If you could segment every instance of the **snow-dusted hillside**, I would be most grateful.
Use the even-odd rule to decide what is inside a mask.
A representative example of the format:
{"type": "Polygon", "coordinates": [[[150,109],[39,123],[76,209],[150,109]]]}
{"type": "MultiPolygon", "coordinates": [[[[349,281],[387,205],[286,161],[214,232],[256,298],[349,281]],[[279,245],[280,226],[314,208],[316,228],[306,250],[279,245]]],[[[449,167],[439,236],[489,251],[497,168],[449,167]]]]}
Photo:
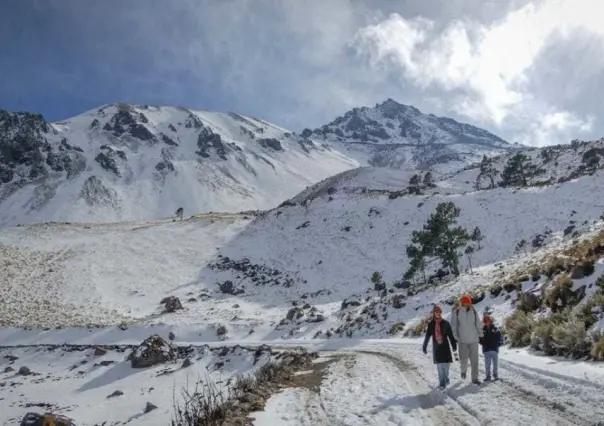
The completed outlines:
{"type": "Polygon", "coordinates": [[[0,226],[47,221],[79,221],[104,222],[154,219],[172,216],[179,207],[183,207],[185,214],[214,211],[235,212],[273,207],[310,184],[341,171],[357,167],[359,163],[328,147],[295,136],[283,129],[261,120],[232,113],[211,113],[171,107],[137,106],[119,104],[105,106],[59,123],[47,123],[40,115],[0,112],[0,226]]]}
{"type": "MultiPolygon", "coordinates": [[[[473,255],[473,267],[496,263],[514,255],[521,240],[527,240],[527,251],[545,245],[564,231],[566,240],[596,222],[604,210],[604,202],[593,196],[604,184],[604,178],[597,173],[553,185],[522,188],[499,188],[475,191],[473,187],[481,168],[475,168],[451,175],[434,175],[433,186],[423,188],[419,196],[404,191],[411,173],[395,169],[361,168],[329,179],[303,192],[278,208],[253,216],[223,214],[203,215],[182,221],[82,225],[54,224],[4,229],[0,234],[8,271],[2,299],[5,325],[29,326],[83,324],[89,323],[107,325],[128,322],[188,324],[230,322],[235,335],[245,334],[253,327],[258,336],[282,336],[278,326],[295,300],[302,305],[307,301],[317,308],[302,315],[321,315],[328,323],[312,326],[316,331],[337,325],[341,319],[330,316],[338,311],[343,300],[354,295],[364,297],[372,285],[368,279],[374,271],[380,271],[387,282],[400,280],[408,265],[405,249],[412,231],[420,229],[439,203],[452,200],[461,210],[459,224],[469,229],[479,226],[485,238],[482,249],[473,255]],[[180,297],[185,309],[174,314],[162,314],[161,298],[172,295],[180,297]],[[23,305],[35,306],[44,300],[53,308],[44,310],[22,309],[23,305]],[[55,310],[67,312],[56,316],[55,310]],[[238,319],[230,321],[234,312],[238,319]],[[221,287],[228,280],[232,284],[221,287]]],[[[568,158],[558,163],[570,174],[581,161],[583,154],[569,150],[568,158]]],[[[472,282],[484,284],[485,280],[471,277],[472,282]]]]}
{"type": "Polygon", "coordinates": [[[373,166],[429,168],[444,172],[455,170],[480,159],[484,155],[492,156],[508,152],[515,148],[499,137],[477,127],[447,118],[424,113],[412,106],[400,104],[391,98],[372,108],[367,107],[355,108],[325,125],[313,130],[303,129],[301,136],[318,141],[329,141],[331,146],[351,157],[373,166]]]}
{"type": "MultiPolygon", "coordinates": [[[[431,185],[424,185],[426,171],[363,167],[322,180],[274,209],[256,214],[201,214],[181,221],[172,219],[110,224],[45,224],[0,229],[0,239],[0,342],[5,345],[79,344],[82,349],[59,356],[28,348],[2,348],[1,365],[15,368],[0,373],[0,388],[12,389],[4,398],[11,420],[30,410],[30,400],[72,415],[84,425],[98,424],[100,419],[88,413],[89,407],[122,408],[103,418],[142,424],[152,418],[165,420],[172,410],[166,405],[142,415],[145,401],[155,403],[172,390],[188,386],[185,367],[160,366],[136,374],[116,352],[106,356],[109,365],[89,365],[95,345],[115,345],[120,350],[156,333],[189,351],[206,344],[213,346],[270,344],[283,349],[301,345],[321,350],[334,357],[329,366],[307,370],[309,385],[289,382],[284,391],[253,407],[267,411],[250,413],[256,426],[312,424],[326,426],[341,418],[351,425],[433,424],[537,424],[590,425],[604,416],[602,389],[603,367],[592,362],[569,363],[563,359],[538,356],[525,349],[501,349],[500,381],[478,388],[459,379],[459,363],[452,365],[451,386],[444,392],[434,391],[435,370],[431,357],[422,354],[419,340],[399,337],[421,334],[433,303],[441,304],[447,318],[460,294],[471,293],[480,314],[491,312],[499,326],[511,318],[529,325],[507,328],[509,341],[543,349],[543,335],[558,343],[548,354],[566,354],[569,343],[582,357],[600,343],[604,358],[604,283],[598,279],[604,272],[604,201],[596,196],[604,185],[600,162],[602,141],[524,152],[540,170],[524,187],[489,187],[491,172],[497,184],[514,154],[452,173],[432,172],[431,185]],[[420,229],[439,203],[452,201],[461,211],[458,223],[469,230],[478,226],[485,238],[470,260],[461,258],[462,275],[450,281],[430,277],[426,284],[401,279],[409,263],[405,252],[412,231],[420,229]],[[370,278],[375,271],[381,272],[386,289],[377,291],[370,278]],[[409,179],[420,174],[419,194],[409,192],[409,179]],[[17,372],[24,365],[40,375],[24,375],[17,372]],[[124,391],[124,397],[105,398],[116,390],[124,391]],[[153,385],[141,390],[140,376],[153,385]],[[531,302],[528,314],[516,308],[531,302]]],[[[237,358],[226,372],[215,371],[216,356],[203,351],[190,371],[208,371],[205,381],[232,377],[235,369],[250,370],[249,357],[237,358]]],[[[429,266],[428,276],[440,265],[429,266]]]]}

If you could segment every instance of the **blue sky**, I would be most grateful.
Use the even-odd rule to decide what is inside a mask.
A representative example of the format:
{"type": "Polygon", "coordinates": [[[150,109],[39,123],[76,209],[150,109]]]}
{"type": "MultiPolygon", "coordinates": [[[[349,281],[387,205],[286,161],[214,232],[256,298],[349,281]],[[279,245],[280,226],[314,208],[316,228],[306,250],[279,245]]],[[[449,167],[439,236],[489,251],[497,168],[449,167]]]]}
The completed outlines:
{"type": "Polygon", "coordinates": [[[208,110],[230,110],[263,118],[296,131],[326,123],[354,106],[371,106],[388,98],[483,127],[511,141],[543,145],[604,136],[602,120],[604,79],[604,31],[594,11],[604,7],[599,0],[397,0],[329,0],[127,0],[4,0],[0,20],[0,109],[39,111],[52,121],[66,118],[105,103],[120,102],[163,105],[179,105],[208,110]]]}

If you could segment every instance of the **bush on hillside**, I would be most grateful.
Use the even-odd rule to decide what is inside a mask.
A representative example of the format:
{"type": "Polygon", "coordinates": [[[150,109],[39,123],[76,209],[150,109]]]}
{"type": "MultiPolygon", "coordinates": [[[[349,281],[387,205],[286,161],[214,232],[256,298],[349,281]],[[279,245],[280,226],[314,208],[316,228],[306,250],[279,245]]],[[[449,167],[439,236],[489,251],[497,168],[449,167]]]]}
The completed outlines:
{"type": "Polygon", "coordinates": [[[595,342],[592,346],[590,353],[591,357],[596,361],[604,361],[604,336],[600,335],[595,338],[595,342]]]}
{"type": "Polygon", "coordinates": [[[580,358],[588,355],[591,347],[584,324],[578,319],[572,316],[569,321],[555,325],[552,331],[552,337],[556,346],[559,348],[560,355],[569,356],[575,358],[580,358]]]}
{"type": "Polygon", "coordinates": [[[504,330],[506,333],[511,347],[523,347],[531,345],[531,336],[534,325],[534,316],[521,310],[516,310],[513,314],[505,319],[504,324],[504,330]]]}

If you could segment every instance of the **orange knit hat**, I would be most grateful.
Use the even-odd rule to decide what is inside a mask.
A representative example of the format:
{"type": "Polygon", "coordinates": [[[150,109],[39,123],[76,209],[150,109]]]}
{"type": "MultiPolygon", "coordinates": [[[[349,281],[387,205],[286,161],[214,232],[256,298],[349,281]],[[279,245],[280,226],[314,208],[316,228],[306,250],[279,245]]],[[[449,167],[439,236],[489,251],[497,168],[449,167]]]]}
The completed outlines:
{"type": "Polygon", "coordinates": [[[463,295],[460,300],[461,304],[464,305],[471,305],[472,303],[472,297],[468,295],[463,295]]]}
{"type": "Polygon", "coordinates": [[[491,316],[487,315],[484,315],[483,318],[483,322],[488,325],[488,324],[492,324],[492,320],[491,316]]]}
{"type": "Polygon", "coordinates": [[[436,305],[433,309],[433,313],[441,313],[442,315],[442,310],[440,306],[436,305]]]}

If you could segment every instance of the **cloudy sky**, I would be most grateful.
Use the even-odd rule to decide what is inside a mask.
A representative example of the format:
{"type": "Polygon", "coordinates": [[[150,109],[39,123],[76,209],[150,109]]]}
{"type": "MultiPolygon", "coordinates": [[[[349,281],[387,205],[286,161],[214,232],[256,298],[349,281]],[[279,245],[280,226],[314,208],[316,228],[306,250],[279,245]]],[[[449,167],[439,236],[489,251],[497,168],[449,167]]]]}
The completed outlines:
{"type": "Polygon", "coordinates": [[[231,110],[264,118],[295,131],[324,124],[355,106],[371,106],[389,97],[422,110],[484,127],[512,142],[541,145],[604,137],[604,2],[598,0],[162,0],[4,0],[0,17],[0,109],[40,111],[51,120],[63,119],[105,103],[122,102],[188,106],[208,110],[231,110]]]}

